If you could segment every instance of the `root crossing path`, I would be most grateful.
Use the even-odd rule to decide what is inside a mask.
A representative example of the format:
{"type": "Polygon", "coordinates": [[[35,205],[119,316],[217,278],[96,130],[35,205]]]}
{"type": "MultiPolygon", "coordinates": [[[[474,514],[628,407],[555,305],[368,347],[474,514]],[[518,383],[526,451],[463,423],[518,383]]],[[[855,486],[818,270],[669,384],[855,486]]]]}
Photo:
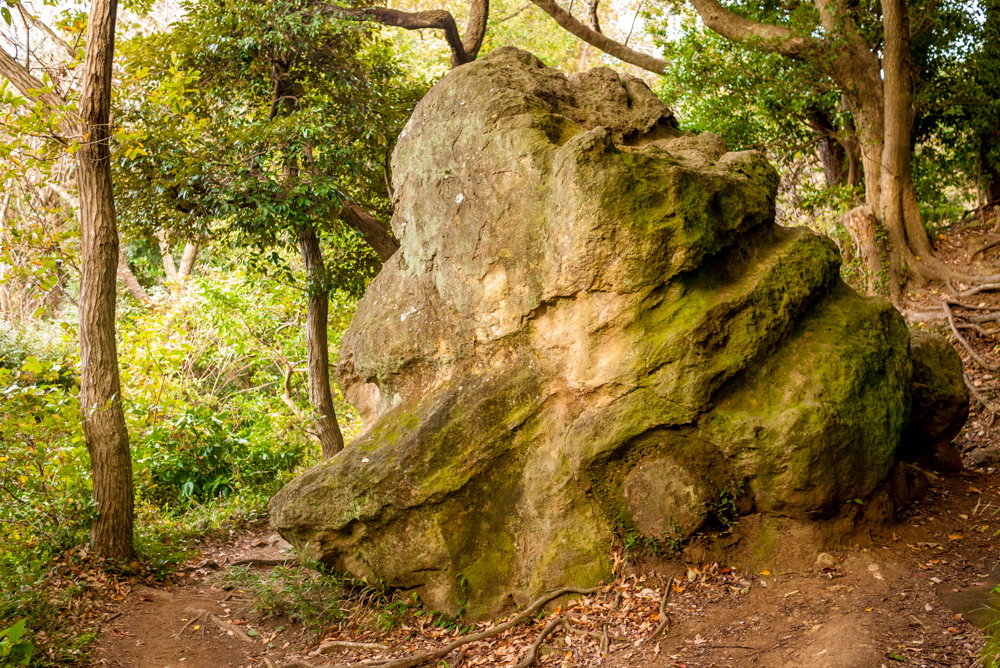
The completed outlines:
{"type": "Polygon", "coordinates": [[[983,643],[984,606],[1000,578],[1000,542],[994,538],[1000,504],[1000,474],[990,469],[938,477],[928,497],[908,510],[903,520],[858,545],[823,556],[815,568],[800,572],[749,571],[724,564],[687,563],[683,558],[634,560],[621,566],[616,582],[575,598],[556,598],[543,616],[532,615],[513,625],[514,617],[459,629],[432,623],[412,606],[388,633],[377,630],[377,609],[367,606],[368,623],[339,623],[320,635],[308,634],[286,617],[267,619],[253,613],[245,592],[220,588],[219,573],[228,563],[257,558],[263,569],[286,559],[275,538],[264,533],[243,536],[192,563],[169,589],[134,588],[120,604],[119,614],[101,627],[93,665],[127,668],[188,668],[398,665],[471,666],[647,666],[651,668],[737,667],[878,668],[883,665],[928,666],[974,666],[983,643]],[[478,640],[458,646],[463,635],[478,640]],[[439,650],[450,645],[455,648],[442,657],[439,650]],[[426,655],[430,663],[411,662],[426,655]]]}

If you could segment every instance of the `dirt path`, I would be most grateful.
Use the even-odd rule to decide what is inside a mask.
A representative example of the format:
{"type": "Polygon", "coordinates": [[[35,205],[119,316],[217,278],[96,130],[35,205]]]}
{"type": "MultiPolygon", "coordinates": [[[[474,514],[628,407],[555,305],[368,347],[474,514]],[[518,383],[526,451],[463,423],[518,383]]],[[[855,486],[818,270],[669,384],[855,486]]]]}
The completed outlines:
{"type": "MultiPolygon", "coordinates": [[[[926,498],[908,510],[904,521],[872,536],[870,543],[830,554],[831,560],[803,573],[746,573],[720,566],[661,562],[617,582],[613,587],[551,613],[548,617],[469,648],[462,660],[466,666],[514,666],[545,624],[557,614],[568,617],[573,634],[562,628],[550,636],[542,650],[542,666],[760,667],[877,668],[884,666],[973,666],[983,642],[981,608],[993,586],[1000,582],[1000,536],[1000,473],[969,472],[940,479],[926,498]],[[672,624],[659,640],[646,641],[658,623],[663,584],[669,578],[673,584],[665,609],[672,624]],[[607,634],[609,649],[600,657],[601,634],[607,634]]],[[[120,615],[103,626],[95,655],[95,665],[135,668],[214,668],[222,666],[280,666],[299,659],[314,665],[351,665],[380,655],[372,650],[309,657],[316,646],[288,619],[259,619],[250,612],[238,593],[219,589],[213,563],[231,562],[251,556],[276,560],[284,555],[272,535],[243,536],[237,544],[201,554],[211,562],[190,571],[168,589],[134,588],[120,605],[120,615]],[[206,611],[239,629],[257,632],[247,640],[197,611],[206,611]]],[[[440,646],[459,632],[410,618],[386,637],[358,636],[357,629],[328,632],[327,639],[386,642],[393,656],[440,646]]],[[[448,657],[449,666],[456,666],[458,652],[448,657]]]]}

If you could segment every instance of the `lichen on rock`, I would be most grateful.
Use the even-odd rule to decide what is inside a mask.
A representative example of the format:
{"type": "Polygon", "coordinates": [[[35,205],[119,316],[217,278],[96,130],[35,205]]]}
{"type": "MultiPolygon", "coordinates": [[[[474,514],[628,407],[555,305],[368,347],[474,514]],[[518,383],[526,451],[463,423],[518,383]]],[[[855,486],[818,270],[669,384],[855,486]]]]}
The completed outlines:
{"type": "Polygon", "coordinates": [[[365,418],[364,430],[342,453],[296,478],[271,501],[272,522],[285,538],[337,569],[417,592],[430,608],[481,617],[561,585],[593,585],[612,576],[608,552],[615,533],[641,536],[647,541],[684,540],[713,518],[721,497],[768,528],[821,520],[850,525],[865,499],[889,506],[896,451],[910,414],[911,359],[906,324],[889,303],[856,295],[839,278],[839,254],[830,240],[807,231],[774,225],[777,174],[758,152],[728,152],[719,136],[682,133],[668,108],[639,80],[602,68],[568,78],[524,52],[505,47],[450,72],[418,105],[394,149],[394,231],[401,245],[368,289],[342,342],[337,372],[345,394],[365,418]]]}

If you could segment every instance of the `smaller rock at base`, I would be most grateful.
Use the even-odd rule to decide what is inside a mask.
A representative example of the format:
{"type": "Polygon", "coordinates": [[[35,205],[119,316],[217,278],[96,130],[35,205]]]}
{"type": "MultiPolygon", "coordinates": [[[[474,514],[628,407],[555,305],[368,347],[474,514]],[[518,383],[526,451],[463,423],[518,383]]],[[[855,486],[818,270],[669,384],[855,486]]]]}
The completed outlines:
{"type": "Polygon", "coordinates": [[[823,552],[818,554],[813,566],[814,570],[821,570],[829,568],[837,568],[838,563],[835,557],[828,553],[823,552]]]}

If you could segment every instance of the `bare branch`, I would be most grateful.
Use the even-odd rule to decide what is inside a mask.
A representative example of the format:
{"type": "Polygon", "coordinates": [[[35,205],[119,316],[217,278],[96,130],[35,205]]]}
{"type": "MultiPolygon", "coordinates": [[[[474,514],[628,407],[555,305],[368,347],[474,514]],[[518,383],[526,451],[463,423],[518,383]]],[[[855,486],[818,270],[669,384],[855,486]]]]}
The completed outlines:
{"type": "MultiPolygon", "coordinates": [[[[30,100],[56,108],[64,106],[66,102],[63,97],[54,93],[45,91],[45,84],[31,74],[29,70],[8,54],[4,49],[0,48],[0,77],[6,78],[20,93],[30,100]]],[[[75,115],[65,118],[60,124],[60,129],[68,136],[79,136],[80,132],[79,118],[75,115]]]]}
{"type": "Polygon", "coordinates": [[[589,0],[587,4],[588,12],[587,17],[591,28],[598,33],[604,34],[601,29],[597,11],[599,0],[589,0]]]}
{"type": "Polygon", "coordinates": [[[717,0],[690,0],[692,5],[698,13],[707,27],[729,40],[739,42],[757,39],[772,43],[774,50],[783,55],[796,56],[818,48],[822,43],[812,39],[794,35],[790,29],[780,26],[754,21],[738,15],[725,7],[717,0]]]}
{"type": "MultiPolygon", "coordinates": [[[[400,27],[408,30],[431,29],[439,29],[444,31],[445,38],[452,52],[451,59],[452,68],[472,61],[474,57],[470,58],[459,34],[456,22],[451,13],[445,10],[431,10],[419,12],[407,12],[379,7],[358,8],[354,9],[331,4],[323,4],[323,10],[339,18],[365,22],[370,21],[389,26],[400,27]]],[[[479,0],[482,6],[488,9],[487,0],[479,0]]],[[[482,19],[483,25],[482,31],[485,35],[485,12],[482,19]]],[[[473,5],[474,14],[478,4],[473,5]]],[[[474,17],[470,15],[470,23],[474,17]]],[[[479,38],[480,45],[483,38],[479,38]]]]}
{"type": "Polygon", "coordinates": [[[646,70],[661,75],[665,73],[667,63],[661,59],[632,49],[586,26],[562,8],[553,0],[532,0],[533,3],[552,17],[558,25],[585,42],[618,59],[646,70]]]}

